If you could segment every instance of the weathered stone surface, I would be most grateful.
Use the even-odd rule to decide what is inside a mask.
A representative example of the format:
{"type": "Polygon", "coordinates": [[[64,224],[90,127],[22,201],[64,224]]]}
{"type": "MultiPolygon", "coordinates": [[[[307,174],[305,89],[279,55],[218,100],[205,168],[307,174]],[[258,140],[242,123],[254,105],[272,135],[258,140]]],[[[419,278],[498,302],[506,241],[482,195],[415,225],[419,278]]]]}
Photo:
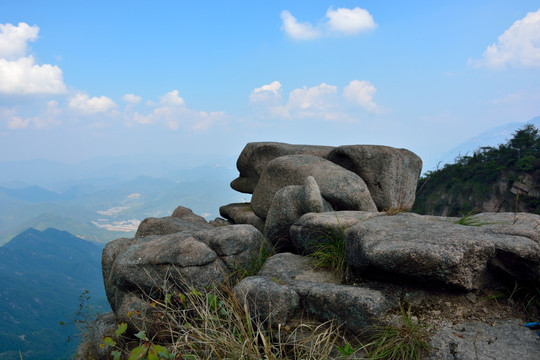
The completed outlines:
{"type": "Polygon", "coordinates": [[[353,267],[364,272],[391,273],[397,275],[402,275],[419,280],[438,282],[468,290],[479,289],[487,286],[487,277],[488,265],[494,265],[519,280],[538,281],[539,272],[538,267],[540,249],[536,243],[524,237],[496,234],[489,230],[480,227],[464,226],[444,221],[434,221],[415,214],[402,213],[394,216],[379,216],[356,224],[347,232],[346,243],[346,261],[353,267]]]}
{"type": "Polygon", "coordinates": [[[254,212],[260,217],[265,219],[273,198],[277,191],[288,185],[300,185],[304,184],[308,176],[312,176],[318,185],[323,198],[329,202],[335,210],[355,210],[378,211],[364,182],[359,176],[323,158],[309,155],[289,155],[277,158],[269,162],[264,169],[253,194],[251,202],[254,212]]]}
{"type": "Polygon", "coordinates": [[[294,314],[299,307],[300,303],[298,294],[288,286],[282,285],[275,282],[268,277],[264,276],[253,276],[244,279],[234,287],[233,291],[235,295],[243,305],[246,300],[248,305],[251,315],[258,317],[261,321],[267,321],[273,326],[277,326],[277,324],[285,324],[294,314]]]}
{"type": "Polygon", "coordinates": [[[203,242],[209,246],[220,258],[225,264],[229,273],[239,268],[250,269],[253,264],[253,260],[257,258],[261,246],[265,246],[269,251],[270,245],[266,243],[261,232],[251,225],[231,225],[202,231],[194,234],[194,238],[203,242]]]}
{"type": "Polygon", "coordinates": [[[333,147],[323,146],[301,145],[296,145],[274,142],[256,142],[247,144],[241,153],[237,161],[237,167],[240,173],[239,177],[231,182],[231,187],[235,190],[245,193],[253,193],[259,179],[261,173],[268,162],[274,159],[285,155],[304,154],[322,157],[326,157],[333,147]]]}
{"type": "MultiPolygon", "coordinates": [[[[173,212],[171,216],[172,217],[174,218],[178,218],[188,222],[202,224],[200,225],[206,226],[207,222],[204,217],[194,214],[192,210],[188,208],[182,206],[178,206],[173,212]]],[[[158,235],[156,234],[151,234],[154,235],[158,235]]]]}
{"type": "Polygon", "coordinates": [[[256,227],[259,231],[263,232],[264,230],[265,221],[257,216],[253,211],[250,203],[234,203],[222,206],[219,208],[220,215],[232,221],[237,224],[250,224],[256,227]]]}
{"type": "Polygon", "coordinates": [[[178,217],[174,217],[155,218],[147,218],[142,221],[137,230],[135,237],[143,237],[149,235],[164,235],[171,234],[187,230],[190,231],[196,231],[202,228],[212,228],[212,226],[203,219],[204,223],[197,220],[195,222],[178,217]]]}
{"type": "Polygon", "coordinates": [[[417,183],[422,169],[422,161],[417,155],[406,149],[399,149],[386,146],[366,145],[350,145],[337,147],[328,155],[327,159],[359,175],[365,182],[377,207],[381,211],[392,209],[411,209],[414,203],[417,183]]]}
{"type": "Polygon", "coordinates": [[[226,267],[213,250],[203,242],[195,239],[188,233],[176,233],[171,235],[157,236],[148,236],[141,238],[115,240],[107,245],[102,258],[105,286],[109,302],[115,312],[121,304],[126,293],[133,292],[142,292],[149,295],[166,280],[179,285],[183,281],[203,287],[223,280],[225,276],[224,270],[226,267]]]}
{"type": "Polygon", "coordinates": [[[482,228],[491,230],[495,233],[501,234],[521,236],[526,237],[540,244],[540,215],[528,213],[512,213],[508,212],[504,213],[498,213],[490,212],[488,213],[482,213],[471,216],[471,220],[480,222],[482,224],[482,228]]]}
{"type": "Polygon", "coordinates": [[[113,312],[108,312],[98,316],[92,324],[92,326],[88,328],[88,332],[84,335],[83,342],[79,345],[75,359],[85,359],[106,360],[110,358],[111,354],[111,349],[107,347],[103,347],[99,346],[103,343],[103,338],[107,336],[115,338],[115,331],[117,328],[116,317],[113,312]]]}
{"type": "Polygon", "coordinates": [[[283,251],[291,248],[289,233],[290,226],[303,215],[311,212],[318,213],[328,211],[332,211],[332,207],[327,201],[322,198],[319,187],[312,176],[308,176],[304,185],[289,185],[279,190],[274,196],[269,210],[267,215],[264,232],[265,237],[274,245],[278,251],[283,251]]]}
{"type": "Polygon", "coordinates": [[[385,215],[385,213],[381,213],[362,211],[335,211],[337,212],[308,213],[299,218],[290,228],[290,240],[292,245],[299,254],[309,255],[313,252],[317,244],[328,242],[337,236],[344,236],[346,231],[355,224],[373,217],[385,215]]]}
{"type": "Polygon", "coordinates": [[[455,325],[448,323],[434,334],[430,340],[433,348],[429,360],[492,360],[496,359],[515,360],[534,360],[540,358],[540,344],[534,331],[525,328],[523,321],[514,319],[496,320],[489,324],[478,322],[459,323],[455,325]]]}
{"type": "Polygon", "coordinates": [[[355,286],[341,285],[335,275],[326,270],[313,269],[311,259],[289,253],[281,253],[273,256],[266,261],[259,274],[277,280],[281,284],[286,285],[300,296],[300,309],[302,313],[313,317],[323,322],[335,319],[346,328],[354,332],[359,332],[367,326],[378,323],[384,313],[396,305],[395,301],[386,297],[379,291],[355,286]]]}
{"type": "Polygon", "coordinates": [[[300,297],[303,311],[321,321],[326,321],[335,319],[346,328],[354,332],[359,333],[367,327],[375,324],[379,324],[384,313],[397,305],[397,302],[384,296],[380,291],[361,287],[324,283],[315,283],[304,281],[295,281],[291,286],[300,297]]]}
{"type": "Polygon", "coordinates": [[[332,272],[324,269],[315,269],[311,258],[290,253],[279,253],[266,260],[258,275],[265,276],[278,280],[283,283],[290,284],[295,281],[307,281],[319,283],[332,283],[337,284],[341,282],[341,279],[332,272]]]}

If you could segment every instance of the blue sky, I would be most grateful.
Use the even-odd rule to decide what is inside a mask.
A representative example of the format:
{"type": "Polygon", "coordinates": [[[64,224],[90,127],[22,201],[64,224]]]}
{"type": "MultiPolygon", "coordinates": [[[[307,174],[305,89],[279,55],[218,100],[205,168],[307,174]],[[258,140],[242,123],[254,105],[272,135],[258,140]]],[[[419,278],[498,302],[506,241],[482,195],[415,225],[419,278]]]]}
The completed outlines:
{"type": "Polygon", "coordinates": [[[489,128],[511,122],[524,122],[540,114],[540,6],[538,1],[208,1],[193,2],[181,1],[0,1],[0,161],[43,158],[72,162],[94,157],[134,154],[202,154],[237,155],[248,141],[268,141],[331,145],[354,144],[377,144],[408,148],[422,157],[429,166],[443,153],[489,128]]]}

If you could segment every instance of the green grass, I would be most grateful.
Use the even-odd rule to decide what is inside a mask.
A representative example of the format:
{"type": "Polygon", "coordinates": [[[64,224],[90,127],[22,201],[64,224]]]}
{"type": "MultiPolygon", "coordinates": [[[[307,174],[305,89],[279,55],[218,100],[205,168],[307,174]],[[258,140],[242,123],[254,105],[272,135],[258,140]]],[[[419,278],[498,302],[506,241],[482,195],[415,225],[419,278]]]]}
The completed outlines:
{"type": "Polygon", "coordinates": [[[428,337],[428,329],[413,320],[409,309],[407,312],[402,306],[401,311],[401,325],[383,325],[372,327],[369,341],[365,346],[368,353],[368,358],[374,360],[380,359],[391,360],[419,360],[430,351],[430,347],[428,337]]]}
{"type": "Polygon", "coordinates": [[[314,259],[314,267],[328,269],[335,273],[339,278],[343,280],[346,278],[349,268],[345,260],[345,238],[346,228],[340,225],[336,229],[325,232],[315,239],[314,250],[309,256],[314,259]]]}
{"type": "Polygon", "coordinates": [[[456,224],[465,226],[469,226],[480,227],[484,225],[488,225],[493,223],[489,222],[483,221],[481,219],[473,218],[476,213],[472,212],[469,212],[461,217],[460,219],[454,222],[456,224]]]}

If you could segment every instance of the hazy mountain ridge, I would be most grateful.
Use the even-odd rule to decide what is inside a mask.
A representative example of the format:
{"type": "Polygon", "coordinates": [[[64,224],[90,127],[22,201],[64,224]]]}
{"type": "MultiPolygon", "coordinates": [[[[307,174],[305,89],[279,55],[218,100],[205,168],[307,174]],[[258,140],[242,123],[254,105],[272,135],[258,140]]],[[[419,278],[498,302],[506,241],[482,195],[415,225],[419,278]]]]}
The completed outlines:
{"type": "Polygon", "coordinates": [[[101,256],[102,246],[85,241],[67,232],[50,228],[43,231],[28,229],[15,237],[0,249],[0,318],[2,325],[0,329],[0,359],[19,359],[19,349],[22,353],[24,359],[55,359],[68,358],[76,345],[78,331],[71,320],[78,309],[79,297],[85,289],[89,290],[91,297],[89,304],[100,312],[107,311],[108,305],[105,298],[101,270],[101,256]],[[68,336],[74,339],[71,343],[67,342],[68,336]],[[66,322],[64,326],[59,325],[61,321],[66,322]]]}

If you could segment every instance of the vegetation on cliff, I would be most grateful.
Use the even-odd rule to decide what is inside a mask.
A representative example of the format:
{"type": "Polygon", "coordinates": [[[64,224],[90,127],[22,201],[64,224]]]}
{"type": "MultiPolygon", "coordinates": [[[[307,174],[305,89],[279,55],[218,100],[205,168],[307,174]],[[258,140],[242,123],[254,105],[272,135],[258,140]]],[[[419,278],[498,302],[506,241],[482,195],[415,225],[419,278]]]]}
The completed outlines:
{"type": "Polygon", "coordinates": [[[473,212],[494,211],[520,211],[540,214],[540,132],[534,125],[529,124],[516,131],[511,139],[497,147],[480,147],[471,155],[459,156],[453,164],[447,164],[441,169],[428,172],[419,179],[416,201],[413,209],[416,213],[449,216],[457,216],[473,212]]]}

